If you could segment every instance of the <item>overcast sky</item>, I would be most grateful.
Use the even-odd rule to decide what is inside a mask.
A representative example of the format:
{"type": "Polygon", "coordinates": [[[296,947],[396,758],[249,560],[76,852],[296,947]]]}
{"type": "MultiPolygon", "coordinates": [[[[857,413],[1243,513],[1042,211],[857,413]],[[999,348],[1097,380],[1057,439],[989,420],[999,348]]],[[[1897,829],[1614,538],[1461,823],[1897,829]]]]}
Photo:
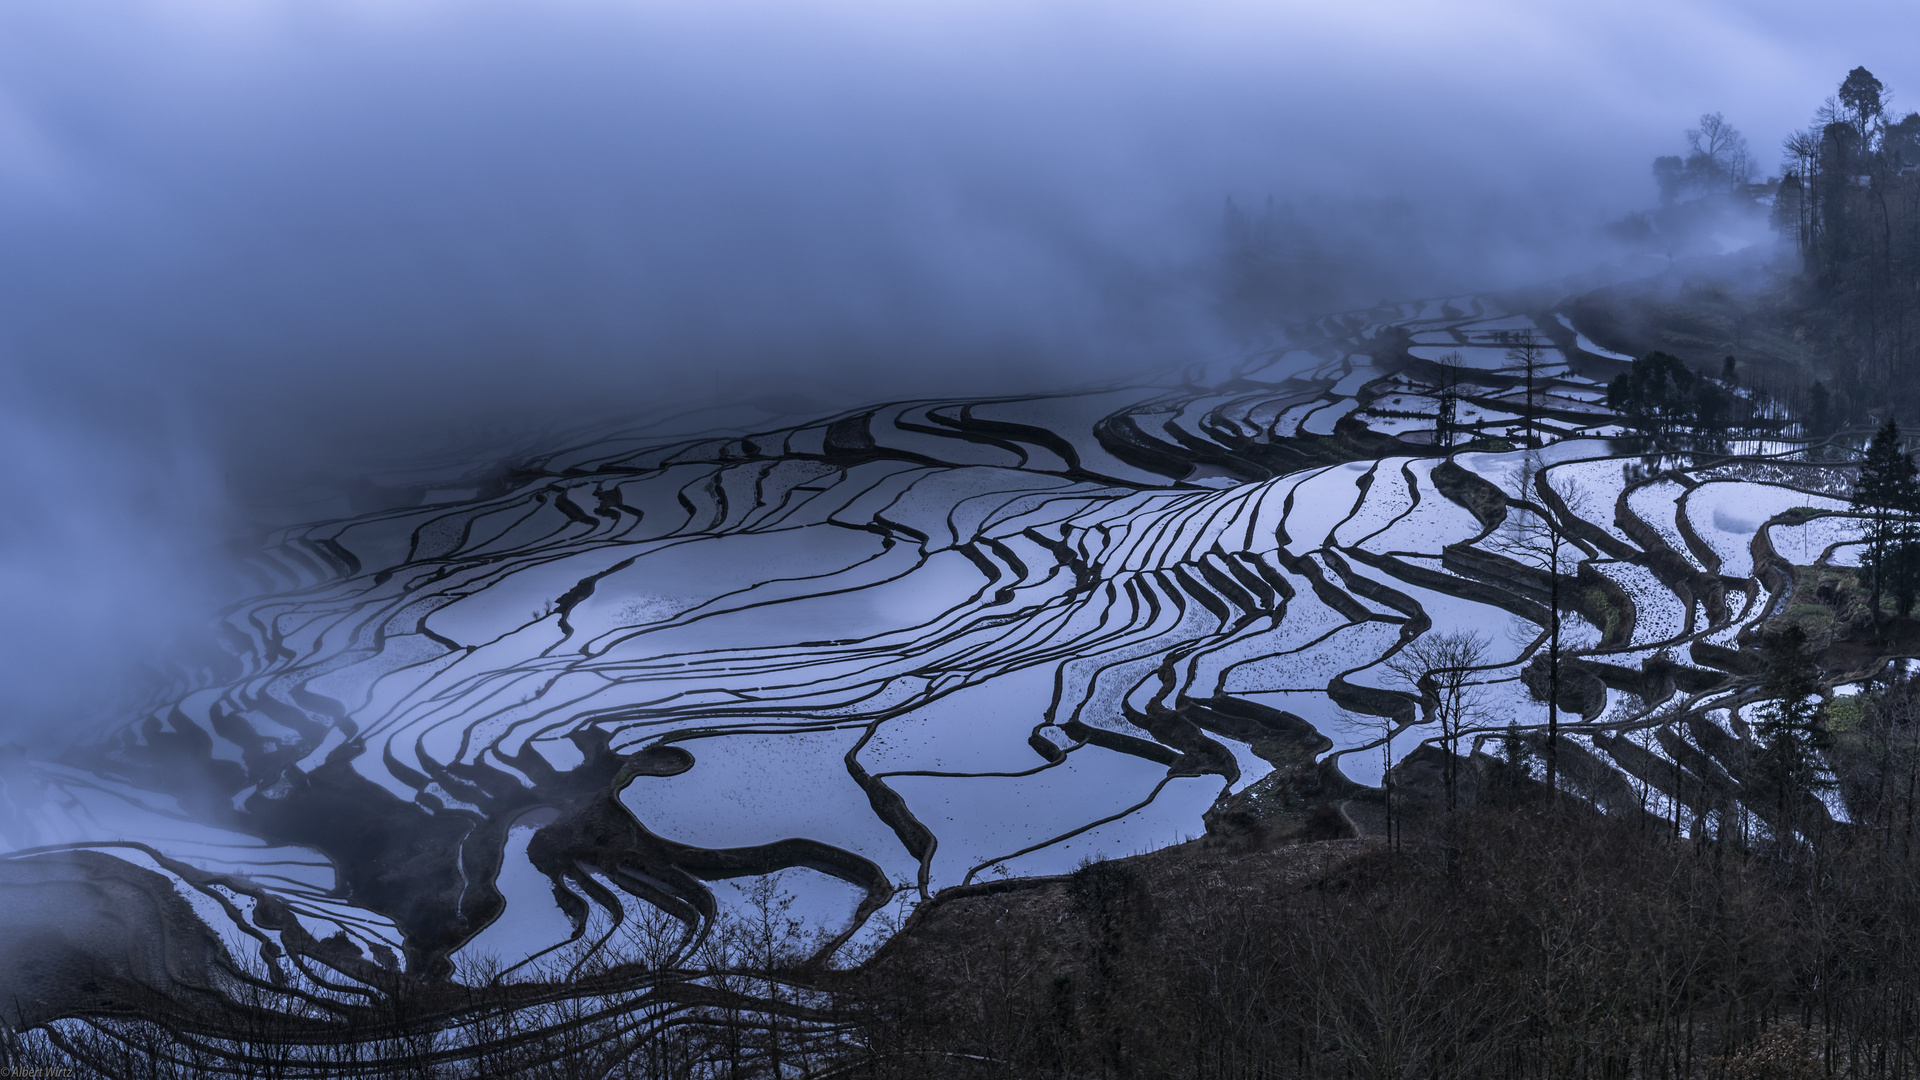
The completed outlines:
{"type": "Polygon", "coordinates": [[[194,573],[235,518],[229,482],[362,460],[465,428],[620,404],[694,403],[741,384],[829,399],[838,393],[987,392],[1175,363],[1232,345],[1211,319],[1202,274],[1226,199],[1298,203],[1379,259],[1367,208],[1398,201],[1414,216],[1394,285],[1453,289],[1511,284],[1578,265],[1600,223],[1653,199],[1647,164],[1707,110],[1745,130],[1764,171],[1777,171],[1779,142],[1859,63],[1920,109],[1911,5],[1663,2],[968,3],[541,0],[376,0],[323,3],[63,0],[0,6],[0,441],[12,465],[0,491],[17,512],[0,524],[0,675],[16,711],[44,716],[86,672],[113,671],[208,599],[194,573]]]}

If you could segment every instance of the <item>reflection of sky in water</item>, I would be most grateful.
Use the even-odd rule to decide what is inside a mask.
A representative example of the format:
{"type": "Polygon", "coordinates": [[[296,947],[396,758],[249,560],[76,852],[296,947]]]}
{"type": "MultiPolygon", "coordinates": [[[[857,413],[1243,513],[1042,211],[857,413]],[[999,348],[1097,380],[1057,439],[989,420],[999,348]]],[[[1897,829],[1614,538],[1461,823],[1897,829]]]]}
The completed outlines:
{"type": "MultiPolygon", "coordinates": [[[[1383,720],[1335,707],[1325,688],[1341,676],[1360,687],[1404,688],[1381,662],[1410,636],[1409,604],[1435,633],[1474,631],[1488,642],[1488,714],[1545,720],[1511,670],[1541,628],[1498,607],[1435,588],[1452,574],[1439,552],[1480,532],[1478,521],[1433,485],[1434,460],[1399,456],[1324,466],[1242,484],[1217,467],[1204,484],[1179,485],[1125,461],[1091,433],[1096,421],[1130,406],[1144,438],[1175,425],[1191,440],[1303,421],[1310,436],[1355,405],[1340,394],[1380,374],[1340,358],[1316,360],[1322,382],[1279,388],[1252,381],[1190,392],[1151,387],[973,406],[983,443],[963,440],[951,404],[909,403],[873,414],[860,453],[835,465],[827,448],[849,430],[819,423],[754,438],[793,456],[748,460],[724,441],[650,448],[634,440],[607,461],[574,450],[566,475],[470,504],[397,510],[380,519],[315,527],[363,563],[346,579],[319,577],[235,611],[228,627],[260,666],[233,685],[212,679],[180,696],[182,723],[238,723],[303,753],[309,770],[338,751],[358,774],[415,805],[487,812],[444,766],[489,770],[499,784],[533,784],[532,763],[507,760],[527,748],[561,771],[586,765],[567,734],[597,725],[623,755],[666,741],[692,755],[683,773],[632,777],[619,800],[656,837],[712,851],[818,840],[871,864],[886,881],[917,886],[922,868],[895,827],[931,831],[930,891],[986,875],[1066,872],[1083,859],[1147,851],[1193,836],[1228,783],[1220,776],[1170,778],[1166,762],[1070,738],[1071,719],[1107,735],[1150,741],[1148,714],[1225,694],[1302,717],[1333,742],[1341,772],[1363,785],[1381,782],[1383,720]],[[310,739],[293,729],[328,708],[352,719],[364,744],[350,744],[341,726],[310,739]],[[934,459],[952,441],[954,467],[884,457],[888,447],[934,459]],[[1367,551],[1402,560],[1374,566],[1367,551]]],[[[1533,453],[1460,453],[1458,463],[1515,494],[1524,468],[1540,464],[1578,512],[1608,528],[1622,474],[1601,440],[1580,438],[1533,453]]],[[[508,912],[461,953],[512,958],[572,933],[526,852],[539,818],[514,823],[499,883],[508,912]]],[[[845,927],[863,888],[800,866],[710,884],[721,910],[752,917],[756,887],[815,935],[845,927]]],[[[1717,481],[1686,496],[1696,529],[1736,573],[1740,546],[1777,503],[1819,505],[1803,494],[1717,481]]],[[[1637,643],[1678,633],[1686,613],[1645,567],[1601,561],[1640,606],[1637,643]]],[[[117,833],[192,848],[167,806],[122,804],[99,817],[117,833]]],[[[1636,492],[1632,505],[1677,548],[1676,484],[1636,492]]],[[[1839,522],[1775,530],[1791,551],[1831,543],[1839,522]]],[[[1272,772],[1248,745],[1222,735],[1247,787],[1272,772]]],[[[253,768],[239,744],[220,736],[209,751],[237,770],[253,768]]],[[[1419,724],[1392,739],[1397,759],[1435,732],[1419,724]]],[[[343,901],[314,898],[313,919],[348,919],[343,901]]],[[[1592,648],[1598,634],[1572,619],[1568,648],[1592,648]]],[[[83,839],[99,826],[68,821],[63,838],[83,839]]],[[[287,777],[264,776],[258,790],[292,791],[287,777]]],[[[1513,526],[1482,544],[1509,552],[1513,526]]],[[[596,908],[589,935],[612,923],[596,908]]]]}

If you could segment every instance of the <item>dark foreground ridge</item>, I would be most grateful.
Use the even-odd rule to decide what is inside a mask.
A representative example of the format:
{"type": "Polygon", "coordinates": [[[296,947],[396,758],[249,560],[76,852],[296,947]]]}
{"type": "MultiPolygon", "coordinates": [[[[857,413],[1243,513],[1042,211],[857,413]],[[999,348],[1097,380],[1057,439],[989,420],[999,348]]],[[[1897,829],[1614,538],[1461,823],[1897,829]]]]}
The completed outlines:
{"type": "Polygon", "coordinates": [[[1871,829],[1791,854],[1760,851],[1725,838],[1675,839],[1669,823],[1641,815],[1602,815],[1536,791],[1510,792],[1508,805],[1421,817],[1399,837],[1315,841],[1277,848],[1220,839],[1128,860],[1091,864],[1064,878],[938,901],[861,973],[846,997],[861,1026],[847,1075],[883,1077],[1719,1077],[1749,1080],[1911,1075],[1920,923],[1912,843],[1902,838],[1905,806],[1871,829]]]}
{"type": "MultiPolygon", "coordinates": [[[[1878,816],[1790,851],[1741,843],[1736,834],[1675,837],[1669,822],[1647,815],[1601,814],[1533,784],[1507,785],[1490,766],[1486,806],[1412,811],[1397,835],[1276,843],[1255,829],[1080,868],[1069,875],[955,888],[920,910],[877,956],[854,972],[824,972],[805,963],[805,943],[779,924],[741,929],[740,969],[708,971],[716,985],[683,1002],[705,1010],[700,1024],[646,1025],[674,1000],[662,987],[616,992],[588,973],[572,997],[529,1010],[528,991],[503,986],[406,992],[347,1014],[348,1026],[295,1064],[285,1046],[305,1034],[294,1017],[150,1005],[148,1020],[104,1020],[8,1037],[6,1062],[17,1068],[80,1067],[113,1077],[356,1075],[434,1077],[604,1077],[1131,1078],[1164,1077],[1711,1078],[1771,1080],[1912,1075],[1920,1010],[1920,864],[1905,793],[1885,801],[1878,816]]],[[[1891,743],[1911,777],[1914,742],[1905,731],[1891,743]]]]}

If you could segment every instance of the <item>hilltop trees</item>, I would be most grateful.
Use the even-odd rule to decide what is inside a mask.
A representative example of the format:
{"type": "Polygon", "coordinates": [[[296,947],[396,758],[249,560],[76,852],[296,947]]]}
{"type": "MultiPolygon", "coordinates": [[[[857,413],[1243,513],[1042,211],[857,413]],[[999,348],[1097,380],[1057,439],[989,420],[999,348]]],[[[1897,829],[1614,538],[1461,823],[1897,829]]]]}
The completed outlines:
{"type": "Polygon", "coordinates": [[[1704,197],[1725,193],[1751,179],[1753,169],[1746,139],[1718,112],[1700,117],[1700,127],[1686,131],[1690,151],[1684,158],[1674,155],[1655,158],[1653,171],[1663,205],[1691,197],[1704,197]]]}
{"type": "Polygon", "coordinates": [[[1838,92],[1840,103],[1863,145],[1867,141],[1874,126],[1881,121],[1883,114],[1884,84],[1863,67],[1855,67],[1842,83],[1838,92]]]}
{"type": "Polygon", "coordinates": [[[1812,125],[1785,140],[1787,175],[1782,179],[1773,210],[1774,225],[1802,258],[1803,282],[1816,314],[1828,322],[1822,334],[1835,359],[1840,387],[1860,399],[1859,390],[1902,393],[1916,389],[1914,361],[1920,352],[1920,112],[1893,119],[1887,114],[1888,91],[1868,69],[1857,67],[1847,74],[1835,95],[1816,111],[1812,125]]]}

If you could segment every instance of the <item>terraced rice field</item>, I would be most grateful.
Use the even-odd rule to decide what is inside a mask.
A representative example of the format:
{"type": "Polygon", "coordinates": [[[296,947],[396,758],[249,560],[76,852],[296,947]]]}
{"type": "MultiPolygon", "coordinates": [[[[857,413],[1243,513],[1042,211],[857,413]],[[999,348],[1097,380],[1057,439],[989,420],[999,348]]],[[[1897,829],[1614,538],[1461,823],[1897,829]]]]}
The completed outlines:
{"type": "Polygon", "coordinates": [[[97,847],[164,875],[233,951],[284,967],[283,978],[373,980],[387,966],[442,973],[485,952],[511,962],[608,939],[619,923],[661,913],[684,925],[683,956],[758,876],[777,874],[828,958],[874,943],[877,910],[997,876],[1064,873],[1085,859],[1172,845],[1206,830],[1205,814],[1262,784],[1277,766],[1263,740],[1312,725],[1326,775],[1378,785],[1388,737],[1398,761],[1436,737],[1415,693],[1383,663],[1423,635],[1467,630],[1484,636],[1486,721],[1463,734],[1462,753],[1522,721],[1544,725],[1547,709],[1519,675],[1544,649],[1551,591],[1541,536],[1557,529],[1570,684],[1560,704],[1571,785],[1594,802],[1684,800],[1686,769],[1643,767],[1678,744],[1713,754],[1685,724],[1649,736],[1660,707],[1724,718],[1716,731],[1739,732],[1754,680],[1725,656],[1786,599],[1796,564],[1845,563],[1857,531],[1843,512],[1790,525],[1774,520],[1796,506],[1842,512],[1843,469],[1794,461],[1700,462],[1631,479],[1595,400],[1617,365],[1563,327],[1457,298],[1317,324],[1287,348],[1253,353],[1202,378],[1014,400],[895,402],[776,429],[601,441],[440,487],[461,497],[284,530],[254,560],[260,593],[223,616],[217,647],[176,670],[148,716],[38,774],[50,797],[13,817],[12,845],[97,847]],[[1523,439],[1525,404],[1499,336],[1526,329],[1565,338],[1538,396],[1542,449],[1436,448],[1428,361],[1457,353],[1480,374],[1462,388],[1467,437],[1523,439]],[[1413,334],[1410,354],[1377,361],[1367,349],[1395,327],[1413,334]]]}

